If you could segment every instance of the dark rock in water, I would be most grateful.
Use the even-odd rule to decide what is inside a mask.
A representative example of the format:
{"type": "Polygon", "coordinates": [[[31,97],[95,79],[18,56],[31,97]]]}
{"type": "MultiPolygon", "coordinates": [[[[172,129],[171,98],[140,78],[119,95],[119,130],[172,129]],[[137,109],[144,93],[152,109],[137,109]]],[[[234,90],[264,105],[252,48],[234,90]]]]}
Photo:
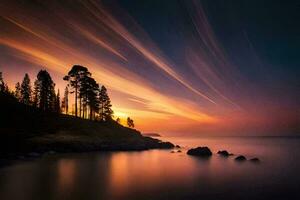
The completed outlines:
{"type": "Polygon", "coordinates": [[[178,145],[176,145],[175,148],[182,148],[178,145]]]}
{"type": "Polygon", "coordinates": [[[207,147],[196,147],[198,148],[193,148],[187,151],[187,154],[190,155],[202,157],[210,157],[212,154],[211,150],[207,147]]]}
{"type": "Polygon", "coordinates": [[[159,148],[162,149],[169,149],[174,148],[174,145],[172,143],[168,142],[159,142],[159,148]]]}
{"type": "Polygon", "coordinates": [[[220,150],[222,151],[219,151],[216,153],[222,156],[227,157],[233,154],[228,153],[226,150],[220,150]]]}
{"type": "Polygon", "coordinates": [[[239,156],[238,156],[234,159],[237,161],[245,161],[246,160],[245,156],[241,155],[239,156]]]}
{"type": "Polygon", "coordinates": [[[180,153],[183,151],[179,150],[176,152],[180,153]]]}
{"type": "Polygon", "coordinates": [[[255,162],[256,163],[260,162],[259,158],[254,158],[250,159],[251,162],[255,162]]]}
{"type": "Polygon", "coordinates": [[[175,153],[175,151],[171,151],[170,153],[175,153]]]}

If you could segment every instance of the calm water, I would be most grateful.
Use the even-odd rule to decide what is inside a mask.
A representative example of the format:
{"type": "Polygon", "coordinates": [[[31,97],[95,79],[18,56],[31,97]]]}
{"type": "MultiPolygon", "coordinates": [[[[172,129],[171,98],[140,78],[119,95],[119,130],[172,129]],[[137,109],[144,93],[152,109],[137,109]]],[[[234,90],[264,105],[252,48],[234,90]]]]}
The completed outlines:
{"type": "Polygon", "coordinates": [[[163,138],[185,147],[182,153],[172,153],[168,150],[155,150],[139,152],[124,152],[52,155],[34,161],[18,162],[14,164],[0,169],[0,200],[11,200],[20,199],[24,200],[71,199],[79,200],[92,199],[105,199],[109,200],[120,199],[124,200],[141,199],[181,199],[185,200],[196,199],[299,199],[300,185],[300,139],[294,138],[217,138],[163,138]],[[220,149],[224,149],[237,154],[242,154],[249,158],[258,156],[262,161],[259,165],[248,162],[238,163],[231,158],[222,158],[215,154],[211,159],[205,160],[186,155],[186,147],[209,146],[214,153],[220,149]]]}

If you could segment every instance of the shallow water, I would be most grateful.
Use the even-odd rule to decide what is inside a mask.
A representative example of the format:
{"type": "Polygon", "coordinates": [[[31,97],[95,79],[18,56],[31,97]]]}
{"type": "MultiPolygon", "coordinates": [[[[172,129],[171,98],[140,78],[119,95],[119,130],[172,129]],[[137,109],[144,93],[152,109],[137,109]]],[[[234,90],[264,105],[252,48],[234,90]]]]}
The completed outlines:
{"type": "Polygon", "coordinates": [[[20,199],[24,200],[71,199],[105,199],[109,200],[120,199],[124,200],[143,199],[205,199],[299,199],[300,167],[300,138],[262,138],[254,137],[248,138],[226,137],[196,138],[174,138],[161,138],[183,146],[182,153],[170,153],[170,150],[154,150],[139,152],[122,152],[51,155],[32,161],[18,162],[0,169],[0,200],[11,200],[20,199]],[[235,154],[242,154],[249,158],[258,157],[263,161],[259,164],[255,164],[248,161],[241,163],[233,161],[234,157],[224,158],[215,154],[219,150],[225,149],[235,154]],[[201,159],[186,155],[186,149],[198,146],[208,146],[215,153],[210,159],[201,159]]]}

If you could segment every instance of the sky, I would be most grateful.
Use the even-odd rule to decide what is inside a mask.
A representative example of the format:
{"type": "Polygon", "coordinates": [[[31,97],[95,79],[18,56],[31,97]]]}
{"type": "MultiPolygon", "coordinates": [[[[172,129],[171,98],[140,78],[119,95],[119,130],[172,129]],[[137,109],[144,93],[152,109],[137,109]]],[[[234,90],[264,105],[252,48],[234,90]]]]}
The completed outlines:
{"type": "Polygon", "coordinates": [[[99,83],[106,86],[112,101],[115,117],[120,117],[123,123],[128,116],[134,119],[136,128],[144,132],[156,132],[166,135],[234,135],[238,136],[255,135],[300,135],[300,58],[299,54],[300,44],[299,13],[300,3],[292,0],[288,1],[206,0],[89,0],[85,1],[75,0],[56,1],[30,0],[0,0],[0,68],[6,81],[11,89],[28,72],[33,82],[39,69],[48,69],[61,94],[67,83],[62,79],[75,63],[86,66],[99,83]]]}

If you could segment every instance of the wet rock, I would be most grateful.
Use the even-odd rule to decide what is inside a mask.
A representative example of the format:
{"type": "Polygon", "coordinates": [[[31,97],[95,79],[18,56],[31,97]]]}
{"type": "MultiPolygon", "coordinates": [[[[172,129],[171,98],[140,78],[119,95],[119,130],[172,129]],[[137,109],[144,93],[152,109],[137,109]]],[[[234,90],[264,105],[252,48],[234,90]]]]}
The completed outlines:
{"type": "Polygon", "coordinates": [[[224,150],[223,150],[219,151],[216,153],[222,156],[227,157],[234,154],[228,153],[228,151],[224,150]]]}
{"type": "Polygon", "coordinates": [[[193,148],[187,151],[187,154],[190,155],[202,157],[210,157],[212,154],[211,150],[207,147],[196,147],[198,148],[193,148]]]}
{"type": "Polygon", "coordinates": [[[255,157],[255,158],[250,159],[249,161],[256,163],[260,162],[260,159],[255,157]]]}
{"type": "Polygon", "coordinates": [[[158,148],[161,149],[170,149],[174,148],[174,145],[172,143],[168,142],[159,142],[158,145],[159,143],[158,148]]]}
{"type": "Polygon", "coordinates": [[[234,159],[237,161],[246,161],[246,157],[242,155],[238,156],[234,159]]]}
{"type": "Polygon", "coordinates": [[[180,153],[183,151],[179,150],[176,152],[180,153]]]}
{"type": "Polygon", "coordinates": [[[175,153],[175,151],[171,151],[170,153],[175,153]]]}
{"type": "Polygon", "coordinates": [[[182,148],[178,145],[176,145],[175,148],[182,148]]]}

